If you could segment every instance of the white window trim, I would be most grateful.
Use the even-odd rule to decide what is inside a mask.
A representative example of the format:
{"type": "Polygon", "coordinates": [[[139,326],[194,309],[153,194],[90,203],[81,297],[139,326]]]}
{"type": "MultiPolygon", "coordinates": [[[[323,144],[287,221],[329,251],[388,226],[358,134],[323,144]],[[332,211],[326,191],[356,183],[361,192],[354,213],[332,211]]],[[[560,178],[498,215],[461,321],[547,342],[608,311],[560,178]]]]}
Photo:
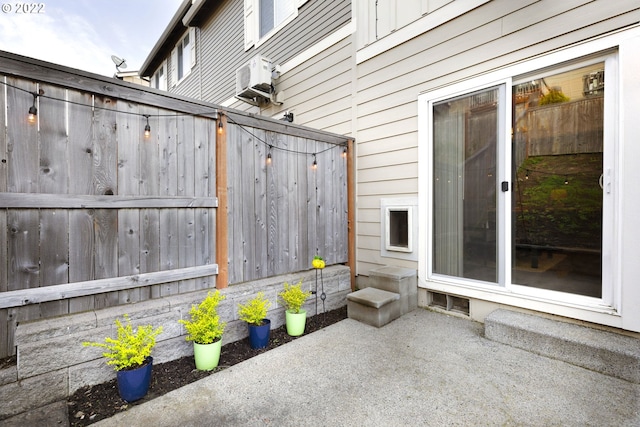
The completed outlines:
{"type": "Polygon", "coordinates": [[[290,16],[266,34],[261,39],[259,36],[259,0],[244,0],[244,38],[245,52],[253,47],[257,48],[268,40],[298,16],[298,11],[301,6],[305,4],[308,0],[294,0],[294,11],[290,16]]]}
{"type": "Polygon", "coordinates": [[[456,0],[435,11],[432,12],[378,40],[371,41],[368,45],[358,50],[356,54],[356,64],[359,64],[408,41],[428,31],[470,11],[488,2],[490,0],[456,0]]]}
{"type": "Polygon", "coordinates": [[[161,90],[165,90],[165,92],[168,88],[168,83],[167,64],[167,60],[165,59],[154,73],[152,76],[151,81],[153,82],[154,88],[161,90]],[[164,87],[155,87],[156,76],[160,70],[163,70],[164,82],[164,87]]]}
{"type": "MultiPolygon", "coordinates": [[[[610,229],[602,231],[613,236],[610,249],[603,246],[603,258],[606,251],[610,251],[611,265],[609,274],[613,283],[606,285],[603,271],[603,298],[599,299],[575,295],[563,300],[561,293],[509,284],[507,287],[487,286],[472,280],[456,280],[456,284],[438,277],[429,277],[427,254],[430,250],[427,230],[422,230],[419,235],[419,286],[432,290],[555,314],[626,329],[640,331],[640,315],[634,307],[640,297],[640,291],[632,289],[633,281],[629,281],[640,269],[627,264],[623,270],[623,236],[621,232],[623,217],[623,176],[630,173],[624,171],[623,152],[628,153],[635,148],[625,146],[624,136],[633,134],[627,128],[640,126],[626,124],[623,118],[631,113],[622,111],[624,100],[618,99],[618,92],[625,93],[624,82],[614,82],[617,87],[610,95],[614,106],[615,114],[605,113],[605,126],[610,125],[613,129],[607,135],[617,135],[616,147],[608,151],[615,157],[608,162],[615,167],[610,179],[614,186],[612,217],[602,225],[610,229]]],[[[430,166],[431,155],[429,142],[431,125],[431,106],[433,102],[464,94],[477,89],[503,84],[510,88],[512,76],[519,76],[569,61],[591,56],[595,53],[619,48],[617,59],[621,60],[624,42],[628,53],[636,46],[640,46],[640,27],[635,27],[584,42],[529,60],[421,94],[418,98],[418,135],[419,163],[430,166]]],[[[429,226],[430,222],[429,196],[431,192],[428,168],[422,168],[418,178],[419,188],[419,223],[429,226]]],[[[627,54],[624,60],[630,63],[625,65],[615,61],[613,74],[630,74],[634,55],[627,54]],[[616,72],[619,67],[625,69],[616,72]]],[[[606,82],[616,81],[615,76],[610,76],[606,82]]],[[[612,141],[605,140],[605,149],[612,141]]],[[[510,138],[510,129],[504,129],[508,133],[510,138]]]]}
{"type": "Polygon", "coordinates": [[[171,87],[176,87],[190,75],[192,70],[195,66],[197,61],[196,36],[196,27],[189,27],[189,28],[176,44],[171,53],[171,87]],[[178,48],[184,41],[187,36],[189,37],[190,61],[190,65],[185,69],[182,77],[178,80],[178,48]]]}

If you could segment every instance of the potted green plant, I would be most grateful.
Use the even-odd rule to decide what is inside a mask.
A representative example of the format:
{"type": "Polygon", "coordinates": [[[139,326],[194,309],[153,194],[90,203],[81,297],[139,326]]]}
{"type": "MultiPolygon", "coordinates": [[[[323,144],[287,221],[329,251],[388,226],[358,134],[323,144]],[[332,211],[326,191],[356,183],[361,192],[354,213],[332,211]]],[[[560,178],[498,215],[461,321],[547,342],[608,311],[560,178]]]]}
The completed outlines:
{"type": "Polygon", "coordinates": [[[163,331],[161,326],[155,329],[150,325],[141,325],[134,330],[130,322],[129,316],[124,314],[125,325],[117,318],[115,322],[117,333],[117,338],[106,337],[104,342],[83,342],[82,345],[102,348],[106,350],[102,355],[108,359],[107,364],[113,366],[117,374],[118,390],[122,399],[128,402],[132,402],[141,398],[147,393],[150,384],[153,359],[151,352],[156,343],[156,337],[163,331]]]}
{"type": "Polygon", "coordinates": [[[278,294],[283,305],[285,305],[286,309],[285,313],[287,333],[291,336],[301,336],[304,332],[306,321],[306,310],[301,309],[307,298],[312,295],[311,291],[302,291],[302,280],[295,285],[291,285],[285,281],[284,286],[284,290],[278,294]]]}
{"type": "Polygon", "coordinates": [[[266,318],[268,310],[271,304],[269,300],[265,298],[263,292],[259,292],[253,299],[244,304],[238,304],[238,313],[239,319],[245,321],[248,325],[250,346],[255,349],[267,347],[270,333],[270,319],[266,318]]]}
{"type": "Polygon", "coordinates": [[[211,370],[218,366],[221,351],[222,337],[226,323],[220,322],[220,318],[217,312],[217,305],[226,298],[217,289],[214,293],[210,291],[202,302],[197,305],[192,305],[189,313],[191,320],[180,319],[178,322],[184,325],[187,332],[185,339],[188,341],[193,341],[195,364],[197,369],[206,371],[211,370]]]}

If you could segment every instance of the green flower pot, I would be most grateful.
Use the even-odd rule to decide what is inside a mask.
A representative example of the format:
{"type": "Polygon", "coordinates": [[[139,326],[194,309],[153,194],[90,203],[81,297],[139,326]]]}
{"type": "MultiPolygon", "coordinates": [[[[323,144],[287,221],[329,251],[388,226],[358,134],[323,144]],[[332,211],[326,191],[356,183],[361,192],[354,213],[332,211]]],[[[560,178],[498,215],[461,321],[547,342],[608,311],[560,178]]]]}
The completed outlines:
{"type": "Polygon", "coordinates": [[[289,310],[286,310],[285,315],[286,323],[286,327],[288,335],[293,336],[299,336],[303,334],[305,329],[306,319],[306,310],[301,309],[299,313],[294,313],[289,310]]]}
{"type": "Polygon", "coordinates": [[[211,344],[199,344],[194,342],[194,354],[196,369],[204,371],[208,371],[213,369],[218,366],[221,352],[221,338],[211,344]]]}

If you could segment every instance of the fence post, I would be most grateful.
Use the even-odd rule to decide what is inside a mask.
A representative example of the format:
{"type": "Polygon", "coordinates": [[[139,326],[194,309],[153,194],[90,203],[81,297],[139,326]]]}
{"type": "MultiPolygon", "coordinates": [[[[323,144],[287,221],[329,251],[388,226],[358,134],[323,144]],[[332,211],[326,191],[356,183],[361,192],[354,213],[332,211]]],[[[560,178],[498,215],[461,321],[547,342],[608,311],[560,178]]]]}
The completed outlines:
{"type": "Polygon", "coordinates": [[[347,141],[347,225],[348,229],[347,244],[347,265],[350,267],[351,287],[352,292],[356,290],[356,281],[355,283],[356,267],[355,220],[355,166],[354,162],[355,156],[355,146],[353,138],[347,141]]]}
{"type": "Polygon", "coordinates": [[[227,129],[228,123],[224,114],[219,113],[218,118],[216,136],[216,189],[218,200],[218,205],[216,217],[216,257],[218,265],[218,273],[216,281],[216,288],[220,289],[228,287],[228,269],[229,265],[228,254],[228,210],[227,187],[227,129]]]}

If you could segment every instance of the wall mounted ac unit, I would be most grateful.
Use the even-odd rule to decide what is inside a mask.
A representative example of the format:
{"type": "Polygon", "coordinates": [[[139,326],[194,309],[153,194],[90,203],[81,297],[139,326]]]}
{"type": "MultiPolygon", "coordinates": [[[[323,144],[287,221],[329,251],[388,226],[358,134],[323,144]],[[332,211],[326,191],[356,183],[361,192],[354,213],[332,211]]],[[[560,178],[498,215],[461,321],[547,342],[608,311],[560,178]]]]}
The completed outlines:
{"type": "Polygon", "coordinates": [[[273,91],[272,78],[272,65],[271,60],[259,55],[257,55],[236,71],[236,97],[244,101],[254,105],[258,105],[270,102],[273,91]]]}

